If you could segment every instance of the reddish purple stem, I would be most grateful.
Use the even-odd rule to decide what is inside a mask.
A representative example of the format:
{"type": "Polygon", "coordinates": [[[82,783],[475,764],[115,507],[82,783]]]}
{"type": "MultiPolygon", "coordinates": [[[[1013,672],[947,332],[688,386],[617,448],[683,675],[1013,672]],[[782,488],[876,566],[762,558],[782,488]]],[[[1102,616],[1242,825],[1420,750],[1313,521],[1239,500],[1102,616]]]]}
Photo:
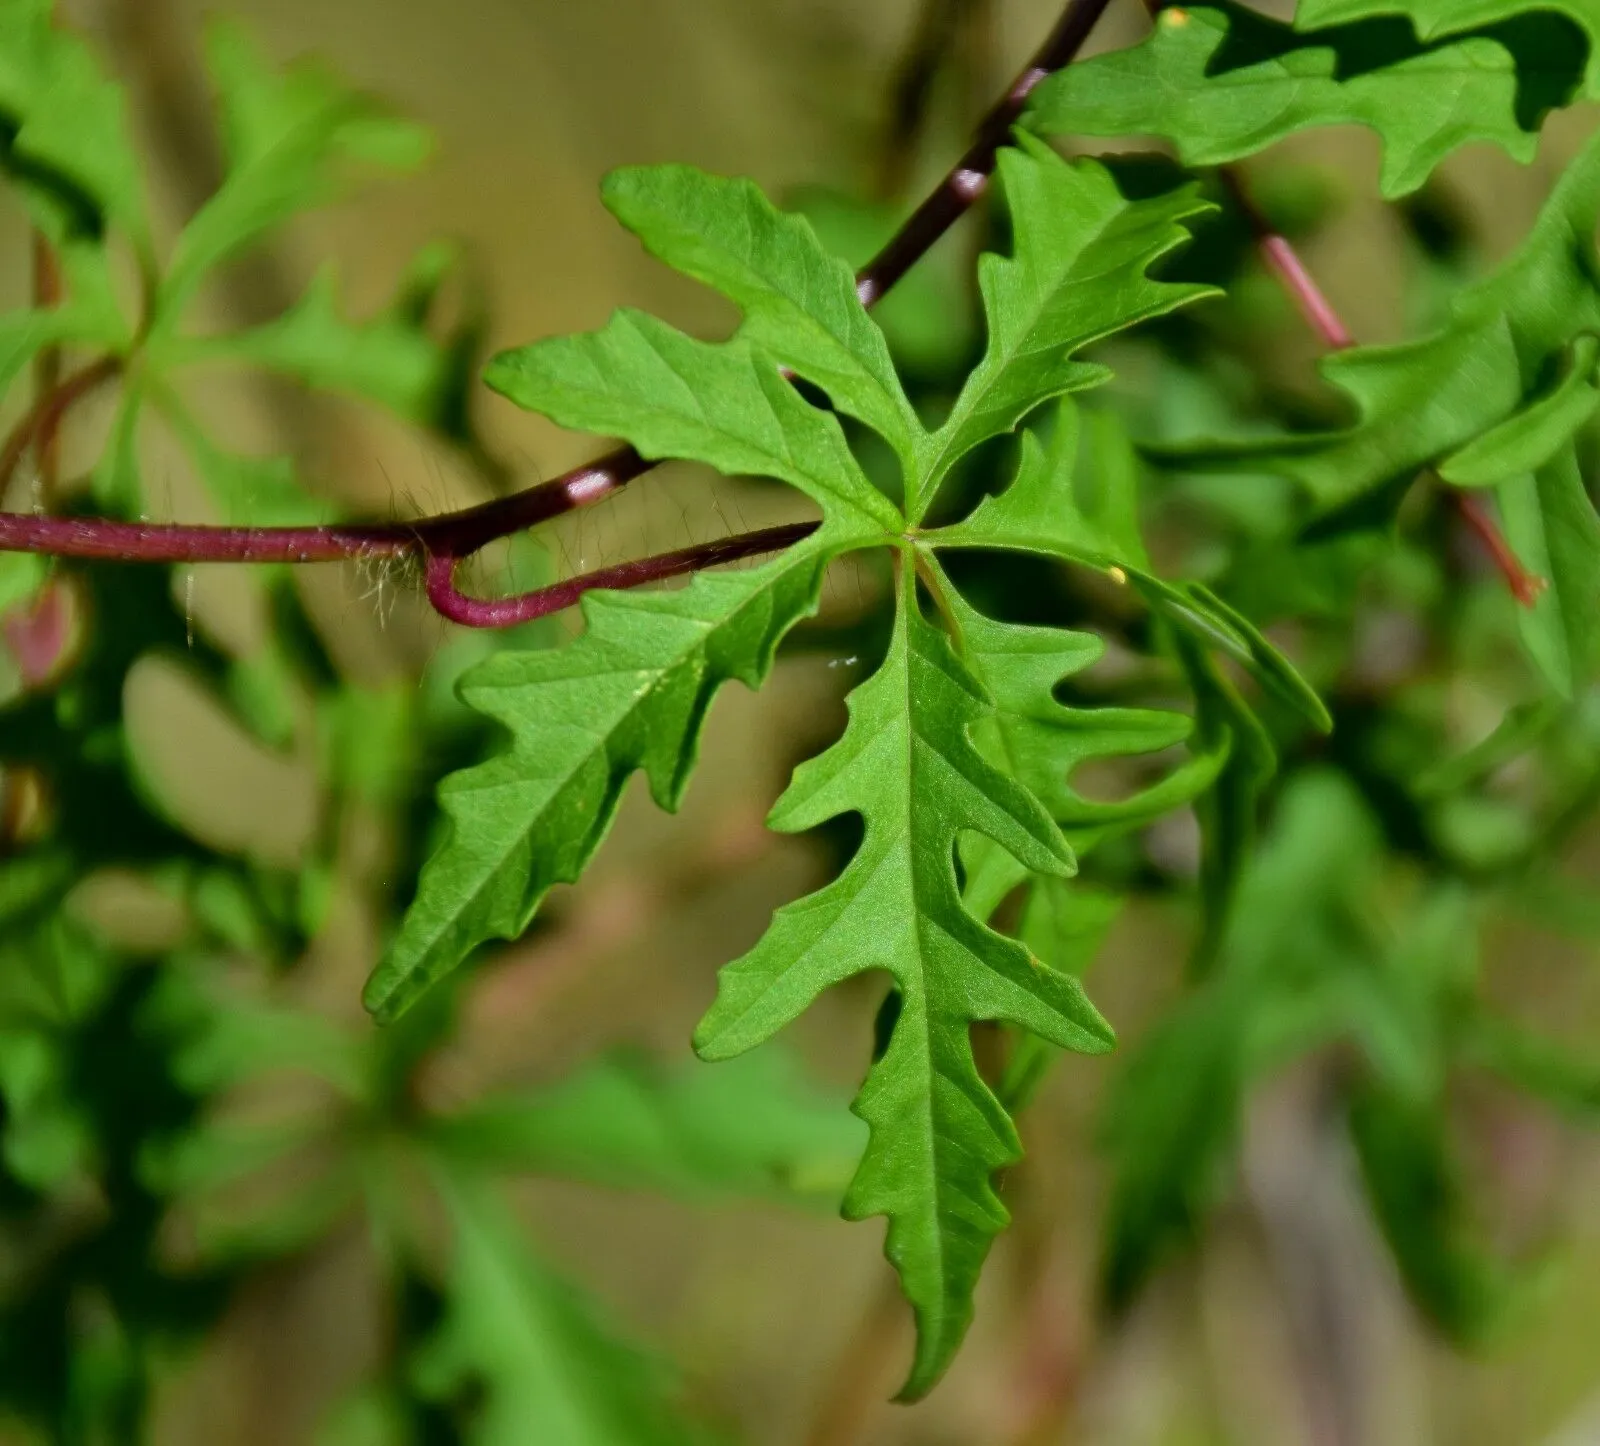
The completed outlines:
{"type": "Polygon", "coordinates": [[[438,553],[428,557],[425,578],[427,596],[435,609],[447,619],[470,627],[501,628],[527,622],[565,609],[576,603],[585,592],[597,589],[627,589],[788,547],[814,532],[820,524],[809,522],[772,527],[592,572],[513,597],[484,600],[459,593],[453,579],[458,559],[438,553]]]}
{"type": "Polygon", "coordinates": [[[1049,75],[1072,61],[1108,6],[1110,0],[1077,0],[1068,4],[1048,37],[1003,97],[981,122],[971,145],[939,185],[910,216],[891,240],[857,275],[857,293],[864,306],[872,307],[983,194],[995,167],[999,148],[1005,143],[1031,92],[1049,75]]]}
{"type": "MultiPolygon", "coordinates": [[[[0,514],[0,550],[22,550],[77,557],[150,562],[303,562],[419,554],[425,558],[428,596],[442,615],[471,626],[504,626],[566,607],[591,588],[634,586],[767,551],[809,534],[815,524],[770,529],[596,572],[517,598],[478,601],[457,592],[453,580],[455,565],[488,543],[608,497],[656,465],[626,445],[550,482],[464,510],[411,522],[298,528],[239,528],[0,514]]],[[[872,307],[985,192],[1001,147],[1038,82],[1072,60],[1109,4],[1109,0],[1069,0],[1045,43],[978,127],[974,141],[946,177],[856,278],[863,306],[872,307]]],[[[108,357],[68,379],[37,402],[0,449],[0,486],[9,479],[28,447],[41,437],[50,437],[71,405],[120,370],[120,361],[108,357]]]]}

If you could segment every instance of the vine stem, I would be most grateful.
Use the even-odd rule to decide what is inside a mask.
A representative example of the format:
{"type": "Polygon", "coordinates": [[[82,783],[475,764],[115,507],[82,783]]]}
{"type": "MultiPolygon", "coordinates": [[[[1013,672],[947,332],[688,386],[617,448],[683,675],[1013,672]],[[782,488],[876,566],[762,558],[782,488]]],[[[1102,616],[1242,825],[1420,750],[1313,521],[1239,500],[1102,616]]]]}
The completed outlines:
{"type": "MultiPolygon", "coordinates": [[[[454,587],[455,566],[489,543],[612,495],[657,465],[626,445],[549,482],[471,508],[409,522],[290,528],[222,527],[0,514],[0,550],[151,563],[262,562],[289,563],[404,556],[422,559],[429,599],[444,616],[469,626],[498,627],[556,611],[595,587],[631,587],[781,547],[813,530],[813,523],[749,533],[578,577],[519,597],[477,601],[454,587]]],[[[1068,0],[1053,30],[1010,87],[983,119],[968,150],[876,256],[857,275],[857,294],[867,308],[879,301],[986,191],[1000,149],[1036,85],[1075,56],[1111,0],[1068,0]]],[[[36,403],[0,446],[0,491],[36,438],[51,436],[67,410],[122,369],[119,358],[105,357],[68,378],[36,403]]]]}
{"type": "Polygon", "coordinates": [[[463,625],[484,628],[500,628],[530,621],[572,606],[585,592],[601,588],[625,589],[784,549],[814,532],[819,524],[810,522],[767,528],[591,572],[520,595],[501,599],[476,599],[458,592],[453,579],[455,560],[446,555],[429,556],[424,581],[429,601],[443,617],[463,625]]]}

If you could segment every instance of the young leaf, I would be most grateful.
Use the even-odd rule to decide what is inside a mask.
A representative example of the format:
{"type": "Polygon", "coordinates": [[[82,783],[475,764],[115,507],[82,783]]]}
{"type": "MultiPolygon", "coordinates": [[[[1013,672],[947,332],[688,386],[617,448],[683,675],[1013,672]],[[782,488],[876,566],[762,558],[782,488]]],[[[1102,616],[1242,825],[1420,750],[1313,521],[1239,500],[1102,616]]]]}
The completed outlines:
{"type": "Polygon", "coordinates": [[[1532,160],[1538,135],[1519,124],[1517,60],[1498,40],[1477,36],[1430,48],[1415,43],[1396,25],[1361,25],[1306,35],[1244,7],[1221,1],[1201,7],[1173,6],[1162,11],[1146,41],[1063,68],[1036,88],[1026,123],[1043,134],[1158,135],[1173,142],[1186,165],[1211,165],[1239,160],[1307,127],[1360,124],[1376,131],[1385,142],[1381,188],[1388,198],[1416,191],[1446,154],[1473,141],[1495,141],[1520,161],[1532,160]]]}
{"type": "Polygon", "coordinates": [[[1017,1024],[1065,1048],[1094,1052],[1110,1047],[1111,1034],[1074,979],[1046,969],[1019,944],[990,931],[963,908],[956,886],[954,849],[963,831],[985,834],[1032,870],[1069,874],[1072,856],[1037,800],[980,756],[970,733],[986,712],[982,693],[943,633],[922,617],[910,567],[903,566],[891,649],[880,671],[849,697],[850,725],[833,749],[802,767],[772,812],[772,827],[801,831],[848,812],[863,814],[867,830],[860,849],[836,883],[780,911],[757,949],[722,970],[717,999],[695,1033],[696,1049],[707,1059],[728,1058],[765,1040],[803,1011],[822,989],[870,968],[892,975],[901,1001],[887,1050],[871,1069],[855,1107],[872,1129],[870,1144],[844,1204],[849,1218],[889,1215],[886,1251],[917,1314],[919,1342],[904,1397],[924,1395],[947,1366],[971,1318],[973,1286],[992,1239],[1007,1221],[991,1177],[1020,1154],[1014,1127],[975,1065],[968,1035],[973,1021],[993,1018],[1017,1024]]]}

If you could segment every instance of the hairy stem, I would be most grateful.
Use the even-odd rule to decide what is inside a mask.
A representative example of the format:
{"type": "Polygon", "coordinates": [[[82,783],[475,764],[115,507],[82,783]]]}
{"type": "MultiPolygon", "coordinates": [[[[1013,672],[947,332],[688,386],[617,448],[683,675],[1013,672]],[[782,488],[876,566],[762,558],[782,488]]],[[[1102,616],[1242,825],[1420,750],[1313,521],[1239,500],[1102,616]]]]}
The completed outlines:
{"type": "MultiPolygon", "coordinates": [[[[633,586],[775,548],[770,538],[787,531],[801,537],[812,529],[772,529],[590,574],[522,598],[478,602],[459,593],[453,584],[454,565],[488,543],[611,495],[656,465],[625,446],[547,483],[464,510],[405,523],[297,528],[233,528],[0,515],[0,550],[24,550],[64,556],[155,562],[310,561],[406,555],[424,559],[430,600],[446,616],[471,626],[503,626],[567,606],[592,587],[633,586]],[[535,602],[542,595],[566,601],[535,602]]],[[[857,276],[857,294],[869,308],[905,274],[985,191],[998,154],[1031,91],[1048,75],[1071,61],[1109,4],[1109,0],[1069,0],[1048,38],[980,125],[973,143],[934,191],[857,276]]],[[[7,482],[34,438],[50,434],[70,407],[121,368],[118,358],[104,358],[72,376],[37,402],[0,448],[0,489],[7,482]]]]}
{"type": "Polygon", "coordinates": [[[817,530],[817,523],[800,523],[767,528],[587,573],[527,593],[503,599],[479,600],[458,592],[453,580],[457,559],[439,553],[429,556],[425,578],[427,595],[435,610],[448,619],[468,626],[498,628],[534,620],[574,605],[585,592],[598,589],[627,589],[786,548],[817,530]]]}

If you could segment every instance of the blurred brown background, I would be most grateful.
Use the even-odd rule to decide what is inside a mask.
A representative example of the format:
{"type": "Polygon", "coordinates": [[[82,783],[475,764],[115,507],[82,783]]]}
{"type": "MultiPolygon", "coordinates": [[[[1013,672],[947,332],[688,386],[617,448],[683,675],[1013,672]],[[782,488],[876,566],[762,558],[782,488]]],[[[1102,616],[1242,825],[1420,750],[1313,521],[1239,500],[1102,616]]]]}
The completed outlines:
{"type": "MultiPolygon", "coordinates": [[[[1195,1264],[1176,1268],[1123,1329],[1105,1335],[1087,1313],[1103,1184],[1091,1122],[1112,1062],[1069,1060],[1023,1125],[1031,1157],[1007,1183],[1018,1225],[995,1249],[971,1339],[946,1383],[915,1409],[886,1404],[909,1344],[880,1254],[882,1222],[856,1225],[764,1207],[704,1209],[541,1182],[524,1196],[535,1239],[606,1300],[618,1322],[680,1362],[695,1394],[760,1445],[1321,1442],[1331,1412],[1366,1442],[1582,1445],[1600,1436],[1600,1152],[1546,1121],[1507,1117],[1496,1135],[1512,1230],[1568,1242],[1548,1294],[1506,1346],[1472,1361],[1436,1349],[1411,1318],[1361,1210],[1349,1163],[1304,1135],[1294,1079],[1269,1093],[1251,1120],[1239,1200],[1195,1264]],[[1296,1292],[1335,1312],[1306,1332],[1296,1292]]],[[[284,0],[75,0],[66,10],[106,43],[135,94],[169,217],[182,215],[215,160],[193,144],[200,24],[210,10],[241,17],[276,58],[312,52],[436,130],[439,152],[422,175],[370,189],[295,229],[226,305],[270,304],[274,287],[296,295],[322,258],[336,257],[356,315],[382,305],[411,253],[440,234],[467,241],[490,290],[493,347],[600,324],[619,303],[651,308],[692,329],[724,325],[720,305],[651,261],[600,207],[598,180],[617,163],[675,160],[754,177],[773,194],[818,181],[866,192],[881,182],[888,87],[919,15],[914,0],[284,0]]],[[[588,879],[552,903],[556,927],[483,983],[461,1046],[439,1067],[438,1089],[467,1091],[484,1078],[550,1079],[606,1041],[629,1040],[681,1056],[721,963],[755,942],[774,907],[816,882],[817,858],[759,825],[789,766],[837,726],[847,672],[818,657],[785,665],[759,698],[730,688],[715,710],[700,772],[681,817],[660,817],[637,787],[588,879]]],[[[361,1240],[353,1238],[256,1287],[200,1356],[173,1372],[162,1408],[162,1442],[261,1445],[309,1441],[319,1415],[359,1377],[374,1348],[376,1298],[361,1240]]],[[[309,779],[235,735],[175,678],[155,674],[130,705],[149,732],[158,784],[197,827],[291,858],[309,825],[309,779]],[[271,798],[244,822],[233,800],[271,798]]],[[[269,400],[242,389],[216,399],[237,414],[241,445],[290,447],[333,494],[367,505],[430,510],[483,495],[476,482],[415,440],[353,411],[299,417],[289,438],[269,400]]],[[[1362,339],[1399,336],[1407,309],[1369,136],[1319,137],[1293,148],[1340,175],[1345,209],[1309,255],[1362,339]]],[[[612,506],[569,521],[553,547],[557,567],[603,563],[757,522],[766,494],[667,468],[612,506]]],[[[347,668],[373,680],[416,671],[446,640],[444,627],[405,597],[403,583],[333,568],[305,579],[347,668]]],[[[974,0],[966,60],[943,79],[910,192],[955,154],[984,94],[994,94],[1054,18],[1048,0],[974,0]]],[[[1135,910],[1120,923],[1091,981],[1096,1000],[1127,1039],[1175,989],[1187,920],[1135,910]]],[[[1590,114],[1559,122],[1533,168],[1475,148],[1446,167],[1494,253],[1515,243],[1590,114]]],[[[1497,967],[1569,1034],[1600,1018],[1595,962],[1573,946],[1518,936],[1497,967]]],[[[869,1048],[872,995],[866,988],[827,999],[794,1032],[821,1074],[851,1088],[869,1048]]],[[[484,428],[522,485],[591,456],[594,441],[564,434],[484,395],[484,428]]],[[[353,907],[337,914],[307,991],[350,1016],[374,951],[370,923],[353,907]]],[[[195,581],[200,625],[249,639],[249,605],[220,569],[195,581]]],[[[13,295],[26,288],[25,231],[9,217],[0,267],[13,295]]],[[[1139,4],[1115,4],[1095,46],[1126,43],[1144,30],[1139,4]]],[[[827,605],[848,617],[866,583],[832,582],[827,605]]],[[[174,475],[174,510],[191,505],[174,475]]]]}

